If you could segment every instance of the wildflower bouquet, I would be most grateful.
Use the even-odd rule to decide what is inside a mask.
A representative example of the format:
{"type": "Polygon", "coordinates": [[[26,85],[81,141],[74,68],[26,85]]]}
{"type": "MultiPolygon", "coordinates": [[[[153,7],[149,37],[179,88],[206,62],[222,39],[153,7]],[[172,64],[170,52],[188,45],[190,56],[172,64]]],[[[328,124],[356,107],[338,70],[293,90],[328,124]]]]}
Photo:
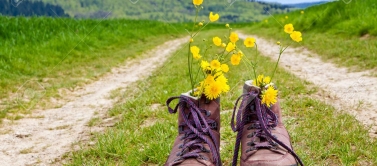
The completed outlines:
{"type": "MultiPolygon", "coordinates": [[[[253,84],[261,89],[261,101],[268,106],[272,104],[276,103],[278,90],[275,88],[274,83],[271,82],[282,54],[288,46],[284,47],[278,42],[280,48],[279,57],[271,77],[262,75],[256,75],[256,63],[244,57],[244,53],[237,47],[237,43],[240,39],[237,33],[233,32],[229,24],[224,25],[229,31],[228,37],[222,39],[218,36],[214,36],[212,39],[212,44],[210,47],[206,46],[202,52],[199,45],[195,45],[194,42],[195,37],[210,23],[215,22],[220,18],[220,15],[212,12],[209,13],[209,20],[205,25],[205,21],[197,22],[198,13],[204,8],[202,6],[203,0],[192,0],[196,10],[194,25],[192,32],[188,31],[190,36],[188,55],[188,65],[191,87],[192,96],[197,97],[202,95],[211,100],[218,98],[223,93],[230,91],[230,86],[228,85],[228,81],[224,74],[229,72],[229,65],[238,66],[241,62],[245,62],[247,66],[251,67],[254,75],[253,84]],[[194,76],[194,63],[198,63],[200,67],[200,70],[203,75],[203,79],[198,82],[198,75],[194,76]],[[208,55],[208,49],[216,49],[220,51],[214,55],[208,55]],[[195,27],[200,27],[195,31],[195,27]]],[[[286,24],[284,27],[284,31],[290,35],[291,39],[297,42],[302,41],[302,36],[300,31],[294,31],[293,24],[286,24]]],[[[243,42],[246,48],[256,48],[256,52],[258,52],[255,38],[247,37],[243,42]]]]}
{"type": "MultiPolygon", "coordinates": [[[[281,56],[288,46],[284,46],[279,42],[276,43],[279,45],[279,53],[278,60],[276,63],[271,77],[267,76],[264,76],[263,74],[256,76],[256,62],[253,63],[252,61],[246,61],[249,59],[245,59],[247,64],[251,64],[248,66],[251,66],[254,73],[254,80],[252,80],[252,84],[257,87],[261,90],[260,96],[262,104],[264,104],[269,107],[277,102],[277,97],[278,91],[273,82],[270,82],[273,78],[280,60],[281,56]]],[[[300,31],[294,31],[294,28],[292,24],[286,24],[284,27],[284,32],[290,35],[290,37],[293,41],[297,42],[301,42],[302,40],[302,35],[300,31]]],[[[257,46],[256,42],[255,44],[256,48],[257,46]]],[[[245,46],[246,44],[246,39],[245,41],[245,46]]],[[[255,42],[255,38],[253,41],[255,42]]]]}

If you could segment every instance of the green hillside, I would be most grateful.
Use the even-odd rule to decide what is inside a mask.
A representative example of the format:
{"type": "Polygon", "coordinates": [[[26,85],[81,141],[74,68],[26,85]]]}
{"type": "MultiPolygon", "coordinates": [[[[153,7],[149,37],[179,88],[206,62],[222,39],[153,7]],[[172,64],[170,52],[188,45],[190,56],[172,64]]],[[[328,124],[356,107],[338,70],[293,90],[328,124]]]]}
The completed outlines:
{"type": "MultiPolygon", "coordinates": [[[[43,2],[48,2],[52,4],[58,4],[73,17],[89,17],[93,18],[104,17],[109,13],[111,13],[108,17],[117,18],[140,19],[146,19],[173,22],[183,22],[192,21],[195,11],[191,0],[168,0],[170,1],[162,0],[84,0],[72,1],[50,0],[43,0],[43,2]]],[[[220,22],[248,22],[261,20],[271,14],[284,13],[291,10],[289,7],[277,4],[271,4],[260,2],[252,2],[244,0],[240,1],[238,0],[231,3],[226,0],[207,0],[200,18],[201,19],[205,19],[210,11],[216,12],[220,12],[222,17],[221,17],[220,22]]]]}
{"type": "Polygon", "coordinates": [[[284,36],[278,36],[283,29],[284,24],[292,23],[296,30],[302,31],[304,39],[303,43],[295,44],[297,46],[304,46],[321,55],[326,59],[333,61],[343,66],[352,66],[361,69],[373,69],[377,67],[377,41],[375,40],[377,35],[377,1],[373,0],[354,0],[347,4],[342,1],[329,2],[329,3],[311,7],[303,10],[303,15],[300,10],[286,14],[275,15],[267,19],[268,21],[262,22],[246,30],[247,31],[278,40],[283,40],[284,36]],[[288,19],[284,18],[288,15],[288,19]]]}

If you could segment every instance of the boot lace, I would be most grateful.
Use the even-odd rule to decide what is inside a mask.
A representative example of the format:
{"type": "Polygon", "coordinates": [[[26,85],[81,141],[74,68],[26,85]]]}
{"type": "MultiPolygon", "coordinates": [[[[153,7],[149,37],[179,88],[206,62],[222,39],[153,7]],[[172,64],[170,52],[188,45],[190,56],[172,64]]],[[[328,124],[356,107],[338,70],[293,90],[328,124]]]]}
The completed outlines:
{"type": "Polygon", "coordinates": [[[303,164],[301,160],[295,152],[289,147],[272,135],[270,130],[276,127],[278,123],[278,119],[275,113],[269,108],[261,103],[260,99],[258,97],[258,93],[251,91],[253,92],[246,93],[240,96],[237,100],[235,104],[234,109],[232,116],[231,126],[234,132],[238,132],[237,135],[234,154],[233,157],[233,161],[232,165],[236,166],[237,164],[239,149],[240,145],[244,127],[247,124],[252,123],[248,128],[248,130],[257,129],[247,136],[251,141],[246,145],[251,147],[245,151],[247,152],[263,148],[268,149],[276,149],[278,145],[282,146],[285,149],[297,160],[299,164],[303,166],[303,164]],[[237,123],[234,122],[235,115],[239,101],[242,97],[242,100],[236,117],[237,123]]]}
{"type": "Polygon", "coordinates": [[[217,166],[221,165],[221,161],[220,157],[218,141],[211,130],[217,129],[217,123],[213,120],[208,118],[209,116],[209,111],[199,108],[189,97],[183,96],[177,97],[172,97],[168,99],[166,103],[171,114],[175,113],[179,110],[183,116],[184,123],[179,124],[179,131],[185,133],[182,139],[184,143],[180,145],[181,152],[178,152],[176,162],[185,160],[189,158],[196,158],[200,159],[209,160],[204,156],[198,153],[212,153],[212,160],[215,164],[217,166]],[[173,110],[169,105],[174,99],[179,99],[179,103],[178,103],[173,110]],[[206,149],[203,144],[208,144],[210,149],[206,149]],[[186,109],[189,112],[185,112],[186,109]]]}

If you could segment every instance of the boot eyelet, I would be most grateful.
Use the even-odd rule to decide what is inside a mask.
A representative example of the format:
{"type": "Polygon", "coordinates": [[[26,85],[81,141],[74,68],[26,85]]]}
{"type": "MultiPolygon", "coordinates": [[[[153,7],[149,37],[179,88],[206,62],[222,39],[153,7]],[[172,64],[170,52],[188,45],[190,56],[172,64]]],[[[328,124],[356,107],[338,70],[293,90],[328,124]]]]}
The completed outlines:
{"type": "Polygon", "coordinates": [[[207,110],[205,110],[206,112],[206,116],[209,117],[211,116],[211,112],[207,110]]]}
{"type": "Polygon", "coordinates": [[[247,145],[250,146],[254,146],[256,144],[253,142],[248,142],[247,145]]]}
{"type": "Polygon", "coordinates": [[[248,152],[256,150],[256,148],[254,147],[249,148],[247,151],[246,149],[246,153],[248,153],[248,152]]]}
{"type": "Polygon", "coordinates": [[[183,148],[183,144],[180,144],[179,147],[179,149],[182,149],[183,148]]]}
{"type": "Polygon", "coordinates": [[[183,158],[179,157],[175,159],[174,162],[177,162],[183,160],[183,158]]]}

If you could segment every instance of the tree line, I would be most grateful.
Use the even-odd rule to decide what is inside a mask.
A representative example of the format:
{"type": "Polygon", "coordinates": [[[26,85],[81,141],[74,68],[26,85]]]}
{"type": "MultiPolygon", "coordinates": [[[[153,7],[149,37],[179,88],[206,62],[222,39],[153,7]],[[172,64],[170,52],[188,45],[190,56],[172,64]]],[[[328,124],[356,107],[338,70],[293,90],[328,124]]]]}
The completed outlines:
{"type": "Polygon", "coordinates": [[[31,2],[33,1],[23,0],[0,0],[0,11],[1,15],[14,16],[40,16],[61,17],[68,17],[69,15],[65,13],[64,9],[61,7],[57,5],[53,5],[39,1],[31,2]]]}

